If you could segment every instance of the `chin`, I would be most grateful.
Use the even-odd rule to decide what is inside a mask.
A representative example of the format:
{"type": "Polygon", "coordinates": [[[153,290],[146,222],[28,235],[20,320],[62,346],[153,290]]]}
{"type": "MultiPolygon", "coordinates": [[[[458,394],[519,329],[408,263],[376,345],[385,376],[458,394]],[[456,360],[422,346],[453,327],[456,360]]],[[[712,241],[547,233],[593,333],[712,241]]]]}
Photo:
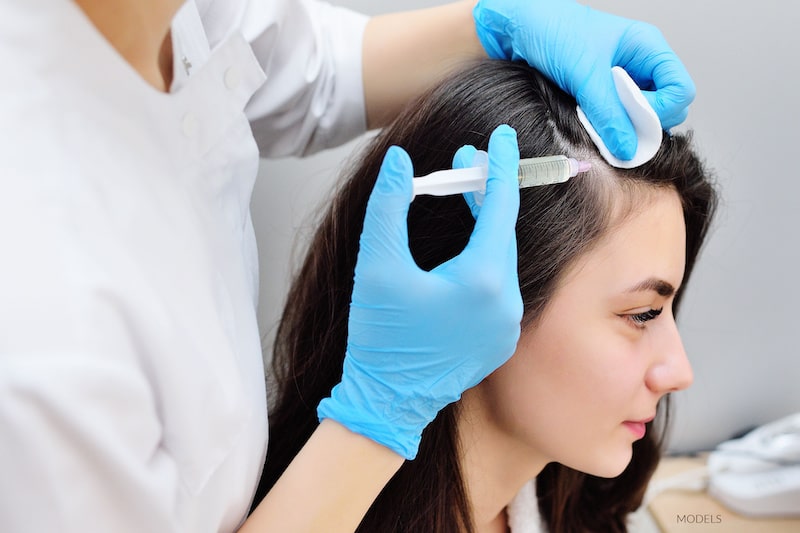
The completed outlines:
{"type": "Polygon", "coordinates": [[[614,478],[622,474],[629,464],[632,458],[632,446],[628,445],[626,449],[607,450],[603,453],[596,454],[590,461],[586,461],[579,465],[567,465],[574,469],[597,477],[606,478],[614,478]]]}

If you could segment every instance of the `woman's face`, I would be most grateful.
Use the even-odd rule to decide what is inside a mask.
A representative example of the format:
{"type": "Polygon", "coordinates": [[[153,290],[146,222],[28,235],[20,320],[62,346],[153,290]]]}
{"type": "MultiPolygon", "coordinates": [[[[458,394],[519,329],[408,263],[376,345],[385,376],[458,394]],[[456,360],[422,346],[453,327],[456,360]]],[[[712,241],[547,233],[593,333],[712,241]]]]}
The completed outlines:
{"type": "Polygon", "coordinates": [[[554,461],[596,476],[611,477],[620,474],[631,460],[633,442],[644,436],[644,423],[654,417],[659,399],[668,392],[689,387],[693,377],[672,313],[674,294],[682,282],[685,260],[685,228],[680,200],[672,189],[655,190],[641,209],[618,225],[606,238],[569,269],[537,324],[523,331],[516,352],[510,360],[478,386],[487,410],[484,414],[506,448],[546,463],[554,461]]]}

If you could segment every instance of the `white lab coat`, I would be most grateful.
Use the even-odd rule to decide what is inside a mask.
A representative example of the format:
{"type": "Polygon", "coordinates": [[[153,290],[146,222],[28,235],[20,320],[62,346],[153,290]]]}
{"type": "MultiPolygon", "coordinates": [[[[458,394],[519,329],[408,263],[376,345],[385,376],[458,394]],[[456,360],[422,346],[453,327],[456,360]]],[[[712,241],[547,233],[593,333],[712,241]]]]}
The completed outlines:
{"type": "MultiPolygon", "coordinates": [[[[538,507],[538,499],[536,495],[536,479],[526,482],[507,508],[508,524],[511,533],[548,533],[547,525],[540,515],[538,507]]],[[[627,517],[627,524],[629,531],[644,532],[659,531],[652,518],[646,506],[642,506],[637,511],[630,513],[627,517]]]]}
{"type": "Polygon", "coordinates": [[[538,506],[538,500],[536,494],[536,484],[535,480],[531,480],[524,485],[512,501],[507,508],[507,513],[509,529],[512,533],[544,533],[547,531],[546,526],[539,513],[538,506]]]}
{"type": "Polygon", "coordinates": [[[159,93],[143,82],[98,33],[72,1],[66,0],[0,0],[0,485],[0,532],[205,532],[234,530],[244,518],[263,465],[267,434],[263,365],[255,310],[258,291],[255,243],[248,204],[259,157],[245,106],[263,154],[303,153],[341,142],[365,130],[359,59],[365,17],[309,1],[196,0],[182,7],[172,27],[176,71],[172,94],[159,93]]]}

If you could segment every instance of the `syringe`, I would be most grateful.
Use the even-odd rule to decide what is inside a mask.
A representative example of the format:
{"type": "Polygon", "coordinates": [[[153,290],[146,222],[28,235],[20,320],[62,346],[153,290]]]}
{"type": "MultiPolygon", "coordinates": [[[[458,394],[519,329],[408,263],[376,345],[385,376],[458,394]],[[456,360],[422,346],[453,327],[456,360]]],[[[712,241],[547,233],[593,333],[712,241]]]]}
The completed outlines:
{"type": "MultiPolygon", "coordinates": [[[[423,194],[441,196],[456,194],[473,191],[481,191],[485,189],[488,172],[488,167],[484,165],[474,167],[437,171],[427,175],[413,179],[414,196],[423,194]]],[[[561,155],[521,159],[519,165],[518,178],[520,188],[524,188],[565,182],[579,173],[584,172],[590,169],[590,163],[561,155]]]]}

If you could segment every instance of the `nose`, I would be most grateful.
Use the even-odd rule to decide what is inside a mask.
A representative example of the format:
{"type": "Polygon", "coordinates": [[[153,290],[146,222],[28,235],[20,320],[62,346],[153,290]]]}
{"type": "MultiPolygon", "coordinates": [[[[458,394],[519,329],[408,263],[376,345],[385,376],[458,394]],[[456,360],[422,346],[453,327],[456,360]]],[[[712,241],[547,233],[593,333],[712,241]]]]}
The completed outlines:
{"type": "Polygon", "coordinates": [[[653,355],[652,363],[648,369],[646,377],[646,385],[652,391],[659,394],[664,394],[688,388],[693,381],[693,372],[682,342],[674,317],[670,316],[660,324],[658,335],[654,336],[653,355]]]}

